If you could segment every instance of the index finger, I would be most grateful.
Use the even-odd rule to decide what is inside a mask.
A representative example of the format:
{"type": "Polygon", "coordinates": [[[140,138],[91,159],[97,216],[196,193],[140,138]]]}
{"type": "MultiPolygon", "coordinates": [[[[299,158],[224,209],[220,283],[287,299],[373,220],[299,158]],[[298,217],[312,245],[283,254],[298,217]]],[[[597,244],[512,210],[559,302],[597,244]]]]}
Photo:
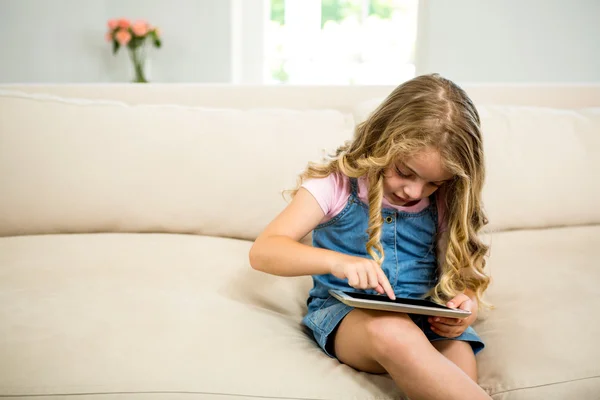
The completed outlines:
{"type": "Polygon", "coordinates": [[[395,300],[396,298],[393,290],[391,286],[387,277],[383,271],[378,265],[376,268],[378,280],[383,289],[390,299],[395,300]]]}

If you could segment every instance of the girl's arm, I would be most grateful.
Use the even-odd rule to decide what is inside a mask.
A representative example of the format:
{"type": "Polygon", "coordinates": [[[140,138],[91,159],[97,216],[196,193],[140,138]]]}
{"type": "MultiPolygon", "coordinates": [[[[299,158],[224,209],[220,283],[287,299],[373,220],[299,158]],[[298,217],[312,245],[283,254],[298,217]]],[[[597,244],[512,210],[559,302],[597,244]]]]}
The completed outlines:
{"type": "Polygon", "coordinates": [[[477,307],[478,309],[478,302],[476,294],[472,290],[467,288],[464,293],[468,296],[477,307]]]}
{"type": "Polygon", "coordinates": [[[332,268],[339,254],[330,250],[321,249],[299,243],[301,239],[314,229],[324,217],[324,213],[317,201],[305,188],[301,187],[296,194],[291,202],[266,228],[259,236],[252,247],[249,256],[251,265],[254,269],[275,275],[286,276],[317,275],[331,273],[332,268]]]}
{"type": "Polygon", "coordinates": [[[381,294],[387,294],[390,298],[395,299],[395,294],[385,274],[379,265],[372,259],[351,256],[330,250],[315,248],[298,242],[316,227],[324,217],[324,213],[315,198],[306,189],[301,187],[289,205],[268,225],[264,232],[259,235],[252,247],[249,254],[250,264],[254,269],[275,275],[284,276],[294,276],[332,274],[340,279],[347,279],[350,286],[359,289],[367,289],[372,288],[381,294]]]}

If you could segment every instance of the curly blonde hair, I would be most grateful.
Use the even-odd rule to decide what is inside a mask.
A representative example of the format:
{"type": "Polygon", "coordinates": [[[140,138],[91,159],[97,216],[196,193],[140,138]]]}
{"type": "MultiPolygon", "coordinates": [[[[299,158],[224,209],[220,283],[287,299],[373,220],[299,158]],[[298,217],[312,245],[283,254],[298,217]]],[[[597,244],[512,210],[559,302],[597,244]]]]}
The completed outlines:
{"type": "Polygon", "coordinates": [[[295,194],[304,180],[312,178],[321,178],[339,172],[348,177],[355,178],[366,176],[368,183],[369,216],[367,250],[371,257],[381,265],[384,255],[380,241],[382,221],[381,213],[383,194],[384,170],[399,159],[407,159],[426,149],[435,149],[440,153],[443,167],[455,176],[443,186],[443,201],[447,211],[448,227],[445,249],[440,249],[444,259],[438,261],[439,278],[437,283],[426,295],[436,302],[443,303],[469,288],[474,292],[480,304],[489,305],[481,300],[483,293],[487,288],[491,279],[484,272],[486,255],[489,248],[478,238],[478,232],[488,222],[481,205],[481,195],[485,173],[483,149],[479,115],[471,100],[459,86],[437,74],[429,74],[416,77],[398,86],[365,121],[357,125],[354,139],[341,146],[323,164],[311,163],[299,177],[298,186],[290,193],[295,194]]]}

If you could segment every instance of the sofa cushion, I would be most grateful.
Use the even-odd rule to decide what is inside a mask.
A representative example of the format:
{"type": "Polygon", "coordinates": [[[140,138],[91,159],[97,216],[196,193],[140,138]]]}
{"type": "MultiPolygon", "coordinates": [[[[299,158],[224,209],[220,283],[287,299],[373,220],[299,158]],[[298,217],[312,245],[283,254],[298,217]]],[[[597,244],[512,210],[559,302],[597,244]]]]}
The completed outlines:
{"type": "MultiPolygon", "coordinates": [[[[136,399],[136,393],[195,394],[200,400],[216,394],[238,398],[325,399],[400,398],[400,393],[387,375],[362,374],[326,356],[299,323],[306,310],[305,302],[311,278],[281,278],[253,271],[247,263],[250,241],[171,234],[80,234],[28,236],[0,238],[0,383],[0,396],[104,393],[107,399],[120,392],[122,398],[136,399]]],[[[600,393],[600,350],[595,345],[600,333],[600,324],[594,319],[600,295],[596,288],[600,275],[594,251],[600,246],[600,226],[500,233],[491,236],[493,255],[488,266],[494,278],[487,297],[497,308],[484,314],[475,326],[488,347],[478,354],[480,384],[496,399],[537,399],[590,398],[589,393],[600,393]]]]}
{"type": "Polygon", "coordinates": [[[253,239],[286,204],[280,192],[295,187],[297,175],[304,169],[308,161],[318,161],[352,136],[354,127],[352,115],[333,110],[252,109],[248,110],[198,108],[173,105],[129,105],[120,102],[97,100],[66,99],[45,95],[0,91],[0,236],[24,234],[104,232],[154,232],[189,233],[249,239],[253,239]]]}
{"type": "Polygon", "coordinates": [[[600,334],[600,323],[597,318],[600,299],[597,250],[600,246],[600,225],[593,226],[546,229],[496,233],[486,239],[491,242],[491,256],[487,267],[493,279],[486,298],[497,308],[483,313],[475,326],[487,346],[478,356],[479,378],[481,385],[494,395],[494,399],[592,399],[600,393],[600,350],[596,343],[600,334]]]}
{"type": "Polygon", "coordinates": [[[42,395],[104,393],[108,396],[113,393],[187,393],[207,396],[221,394],[241,399],[267,398],[276,399],[302,398],[306,399],[388,397],[397,392],[389,378],[358,373],[327,357],[311,339],[300,323],[311,282],[311,278],[279,278],[251,270],[247,260],[251,242],[231,239],[169,234],[78,234],[0,237],[0,395],[42,395]]]}
{"type": "MultiPolygon", "coordinates": [[[[519,106],[492,106],[477,104],[484,140],[487,176],[483,195],[484,205],[490,221],[485,231],[497,231],[558,226],[594,224],[600,223],[600,187],[597,176],[600,172],[600,114],[600,107],[574,110],[519,106]]],[[[364,121],[384,99],[376,98],[357,104],[353,112],[357,122],[364,121]]]]}

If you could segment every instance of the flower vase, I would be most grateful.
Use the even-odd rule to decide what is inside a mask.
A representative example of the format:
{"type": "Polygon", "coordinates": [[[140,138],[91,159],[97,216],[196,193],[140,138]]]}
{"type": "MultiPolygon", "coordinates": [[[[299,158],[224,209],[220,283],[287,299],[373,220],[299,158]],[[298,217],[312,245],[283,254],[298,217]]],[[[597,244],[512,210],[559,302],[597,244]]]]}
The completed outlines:
{"type": "Polygon", "coordinates": [[[131,59],[133,65],[133,69],[134,77],[132,81],[134,83],[147,83],[148,81],[145,74],[145,67],[146,57],[145,46],[141,45],[134,48],[130,48],[129,51],[131,59]]]}
{"type": "Polygon", "coordinates": [[[133,83],[144,83],[148,82],[147,76],[146,49],[151,45],[159,49],[162,44],[160,31],[158,27],[151,26],[147,21],[139,20],[132,24],[128,19],[122,18],[120,19],[112,19],[108,21],[108,26],[109,30],[105,35],[105,39],[112,44],[112,52],[114,56],[120,48],[127,48],[132,63],[133,71],[133,83]]]}

